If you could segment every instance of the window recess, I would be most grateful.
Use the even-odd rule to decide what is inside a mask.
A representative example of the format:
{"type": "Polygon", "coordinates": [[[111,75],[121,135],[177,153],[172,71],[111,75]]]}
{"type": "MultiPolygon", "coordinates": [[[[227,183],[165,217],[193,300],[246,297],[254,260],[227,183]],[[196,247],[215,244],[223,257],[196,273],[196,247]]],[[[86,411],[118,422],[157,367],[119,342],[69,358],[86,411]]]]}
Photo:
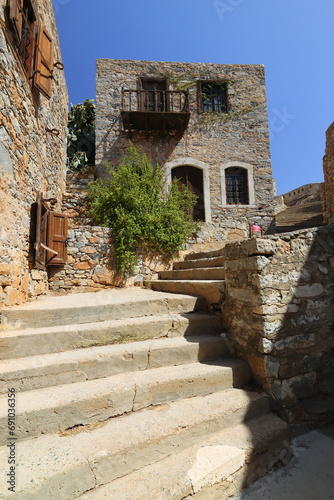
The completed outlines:
{"type": "Polygon", "coordinates": [[[234,167],[225,169],[226,195],[226,201],[228,205],[239,205],[237,204],[245,205],[249,204],[248,176],[247,171],[248,170],[241,168],[234,167]]]}
{"type": "Polygon", "coordinates": [[[52,76],[54,64],[53,43],[52,38],[38,20],[34,10],[33,5],[30,0],[10,0],[9,5],[9,16],[13,29],[15,37],[14,44],[26,75],[32,86],[37,89],[48,98],[51,98],[52,86],[52,76]]]}
{"type": "Polygon", "coordinates": [[[212,113],[228,113],[227,92],[227,86],[226,82],[208,81],[200,81],[197,88],[198,92],[198,108],[199,112],[212,113]]]}

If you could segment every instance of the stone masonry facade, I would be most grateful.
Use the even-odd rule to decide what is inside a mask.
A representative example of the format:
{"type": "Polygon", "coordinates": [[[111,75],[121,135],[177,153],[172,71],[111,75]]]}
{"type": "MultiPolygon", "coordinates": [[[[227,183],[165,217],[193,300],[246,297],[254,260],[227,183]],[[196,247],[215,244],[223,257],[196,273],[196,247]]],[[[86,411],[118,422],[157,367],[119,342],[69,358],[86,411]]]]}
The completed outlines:
{"type": "Polygon", "coordinates": [[[46,291],[48,286],[47,273],[31,268],[31,255],[29,251],[29,245],[31,218],[31,206],[36,200],[36,192],[41,191],[46,198],[54,197],[58,200],[56,208],[60,210],[62,194],[65,189],[67,104],[68,98],[64,75],[61,64],[61,56],[54,14],[51,0],[24,0],[22,6],[28,17],[20,20],[22,13],[19,2],[0,0],[0,211],[1,215],[0,238],[0,306],[9,306],[21,303],[46,291]],[[43,70],[38,70],[36,65],[47,54],[41,54],[39,41],[36,46],[36,52],[28,53],[28,58],[24,63],[20,49],[21,30],[29,27],[30,36],[34,36],[38,24],[38,40],[44,37],[43,43],[49,50],[48,54],[49,60],[43,59],[43,70]]]}
{"type": "Polygon", "coordinates": [[[308,230],[299,231],[231,244],[225,246],[226,294],[222,309],[224,324],[239,355],[248,361],[256,381],[272,396],[273,404],[291,424],[306,423],[311,426],[324,423],[333,419],[334,413],[334,326],[333,322],[334,234],[332,225],[308,230]]]}
{"type": "Polygon", "coordinates": [[[164,166],[168,184],[176,166],[189,165],[203,172],[203,181],[205,220],[202,232],[212,234],[211,227],[215,229],[219,241],[242,239],[249,236],[249,224],[260,224],[265,231],[272,221],[274,209],[274,187],[271,165],[264,68],[259,65],[229,65],[193,63],[132,61],[100,59],[97,63],[96,98],[96,164],[101,171],[106,163],[117,164],[127,152],[129,139],[154,162],[164,166]],[[183,133],[160,131],[124,130],[120,111],[130,104],[121,89],[129,90],[138,88],[138,80],[143,79],[166,80],[169,92],[184,89],[188,92],[190,119],[183,133]],[[225,175],[227,169],[233,167],[246,171],[249,197],[247,203],[227,203],[225,175]],[[224,112],[204,112],[200,108],[201,95],[198,84],[210,89],[211,82],[218,82],[225,86],[227,106],[224,112]]]}
{"type": "Polygon", "coordinates": [[[322,194],[323,212],[324,219],[327,224],[334,224],[334,124],[333,122],[327,130],[326,135],[326,150],[325,155],[323,160],[324,182],[322,190],[322,194]]]}

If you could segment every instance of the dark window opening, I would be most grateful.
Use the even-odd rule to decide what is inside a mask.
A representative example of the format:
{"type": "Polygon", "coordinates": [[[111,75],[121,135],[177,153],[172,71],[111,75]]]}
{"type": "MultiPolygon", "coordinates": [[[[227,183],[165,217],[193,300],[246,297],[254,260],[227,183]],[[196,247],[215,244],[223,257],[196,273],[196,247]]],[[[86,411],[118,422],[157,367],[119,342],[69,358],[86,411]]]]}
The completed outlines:
{"type": "Polygon", "coordinates": [[[199,107],[200,111],[210,113],[227,113],[227,90],[226,83],[220,82],[199,82],[199,107]]]}
{"type": "Polygon", "coordinates": [[[141,92],[140,105],[142,111],[159,112],[164,112],[169,111],[169,105],[167,95],[168,85],[168,81],[164,79],[140,78],[140,88],[141,92]]]}
{"type": "Polygon", "coordinates": [[[16,39],[17,50],[25,72],[28,78],[31,78],[33,70],[37,31],[36,18],[31,2],[28,0],[13,0],[10,4],[10,17],[14,27],[16,39]]]}
{"type": "Polygon", "coordinates": [[[172,179],[178,179],[180,183],[185,184],[191,192],[192,192],[197,196],[197,200],[196,204],[192,210],[190,214],[194,220],[199,221],[205,221],[204,193],[203,184],[203,172],[201,169],[191,166],[184,165],[179,167],[175,167],[172,171],[172,179]]]}
{"type": "Polygon", "coordinates": [[[34,87],[44,94],[47,98],[51,98],[53,68],[54,64],[53,57],[53,41],[51,37],[40,22],[38,22],[34,11],[33,5],[30,0],[11,0],[9,4],[9,16],[15,36],[13,42],[17,51],[18,56],[22,64],[25,73],[32,87],[34,87]]]}
{"type": "Polygon", "coordinates": [[[245,205],[249,204],[248,183],[247,169],[233,167],[225,169],[226,195],[226,200],[227,204],[241,204],[245,205]]]}

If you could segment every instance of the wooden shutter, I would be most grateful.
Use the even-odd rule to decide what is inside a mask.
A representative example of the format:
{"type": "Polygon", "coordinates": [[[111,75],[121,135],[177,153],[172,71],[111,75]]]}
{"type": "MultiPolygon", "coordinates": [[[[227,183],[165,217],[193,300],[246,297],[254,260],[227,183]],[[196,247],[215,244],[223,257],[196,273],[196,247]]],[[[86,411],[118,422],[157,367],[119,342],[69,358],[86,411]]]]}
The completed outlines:
{"type": "Polygon", "coordinates": [[[10,19],[13,24],[16,33],[20,41],[22,36],[23,13],[23,0],[11,0],[9,6],[9,13],[10,19]]]}
{"type": "Polygon", "coordinates": [[[67,220],[67,216],[63,214],[50,211],[48,219],[48,233],[47,246],[51,249],[47,251],[47,265],[56,265],[65,264],[67,260],[67,249],[66,245],[68,226],[67,220]]]}
{"type": "Polygon", "coordinates": [[[42,194],[38,192],[36,204],[37,204],[36,222],[35,249],[35,266],[37,269],[46,270],[46,254],[47,234],[48,212],[43,205],[42,198],[42,194]]]}
{"type": "Polygon", "coordinates": [[[45,96],[49,98],[51,97],[52,83],[53,59],[53,43],[52,39],[43,26],[40,26],[38,34],[37,45],[35,71],[34,84],[45,96]]]}

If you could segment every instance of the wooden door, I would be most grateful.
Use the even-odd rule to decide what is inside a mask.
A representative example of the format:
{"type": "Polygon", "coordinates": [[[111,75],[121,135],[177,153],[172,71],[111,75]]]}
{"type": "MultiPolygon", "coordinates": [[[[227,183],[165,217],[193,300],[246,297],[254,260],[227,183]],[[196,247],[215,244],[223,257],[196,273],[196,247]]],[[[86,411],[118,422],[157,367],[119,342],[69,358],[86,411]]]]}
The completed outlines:
{"type": "Polygon", "coordinates": [[[143,111],[158,112],[168,111],[167,88],[168,82],[164,79],[160,80],[150,79],[141,79],[141,89],[146,92],[142,92],[141,106],[143,111]]]}
{"type": "Polygon", "coordinates": [[[179,167],[172,169],[172,179],[178,179],[181,183],[186,185],[190,191],[194,193],[197,197],[197,201],[191,213],[193,220],[201,221],[205,221],[204,193],[203,184],[203,171],[195,167],[187,165],[184,165],[179,167]]]}
{"type": "Polygon", "coordinates": [[[58,265],[65,264],[67,259],[67,249],[66,244],[68,227],[67,229],[67,216],[63,214],[50,211],[48,221],[48,243],[47,245],[49,248],[47,252],[47,265],[58,265]]]}

